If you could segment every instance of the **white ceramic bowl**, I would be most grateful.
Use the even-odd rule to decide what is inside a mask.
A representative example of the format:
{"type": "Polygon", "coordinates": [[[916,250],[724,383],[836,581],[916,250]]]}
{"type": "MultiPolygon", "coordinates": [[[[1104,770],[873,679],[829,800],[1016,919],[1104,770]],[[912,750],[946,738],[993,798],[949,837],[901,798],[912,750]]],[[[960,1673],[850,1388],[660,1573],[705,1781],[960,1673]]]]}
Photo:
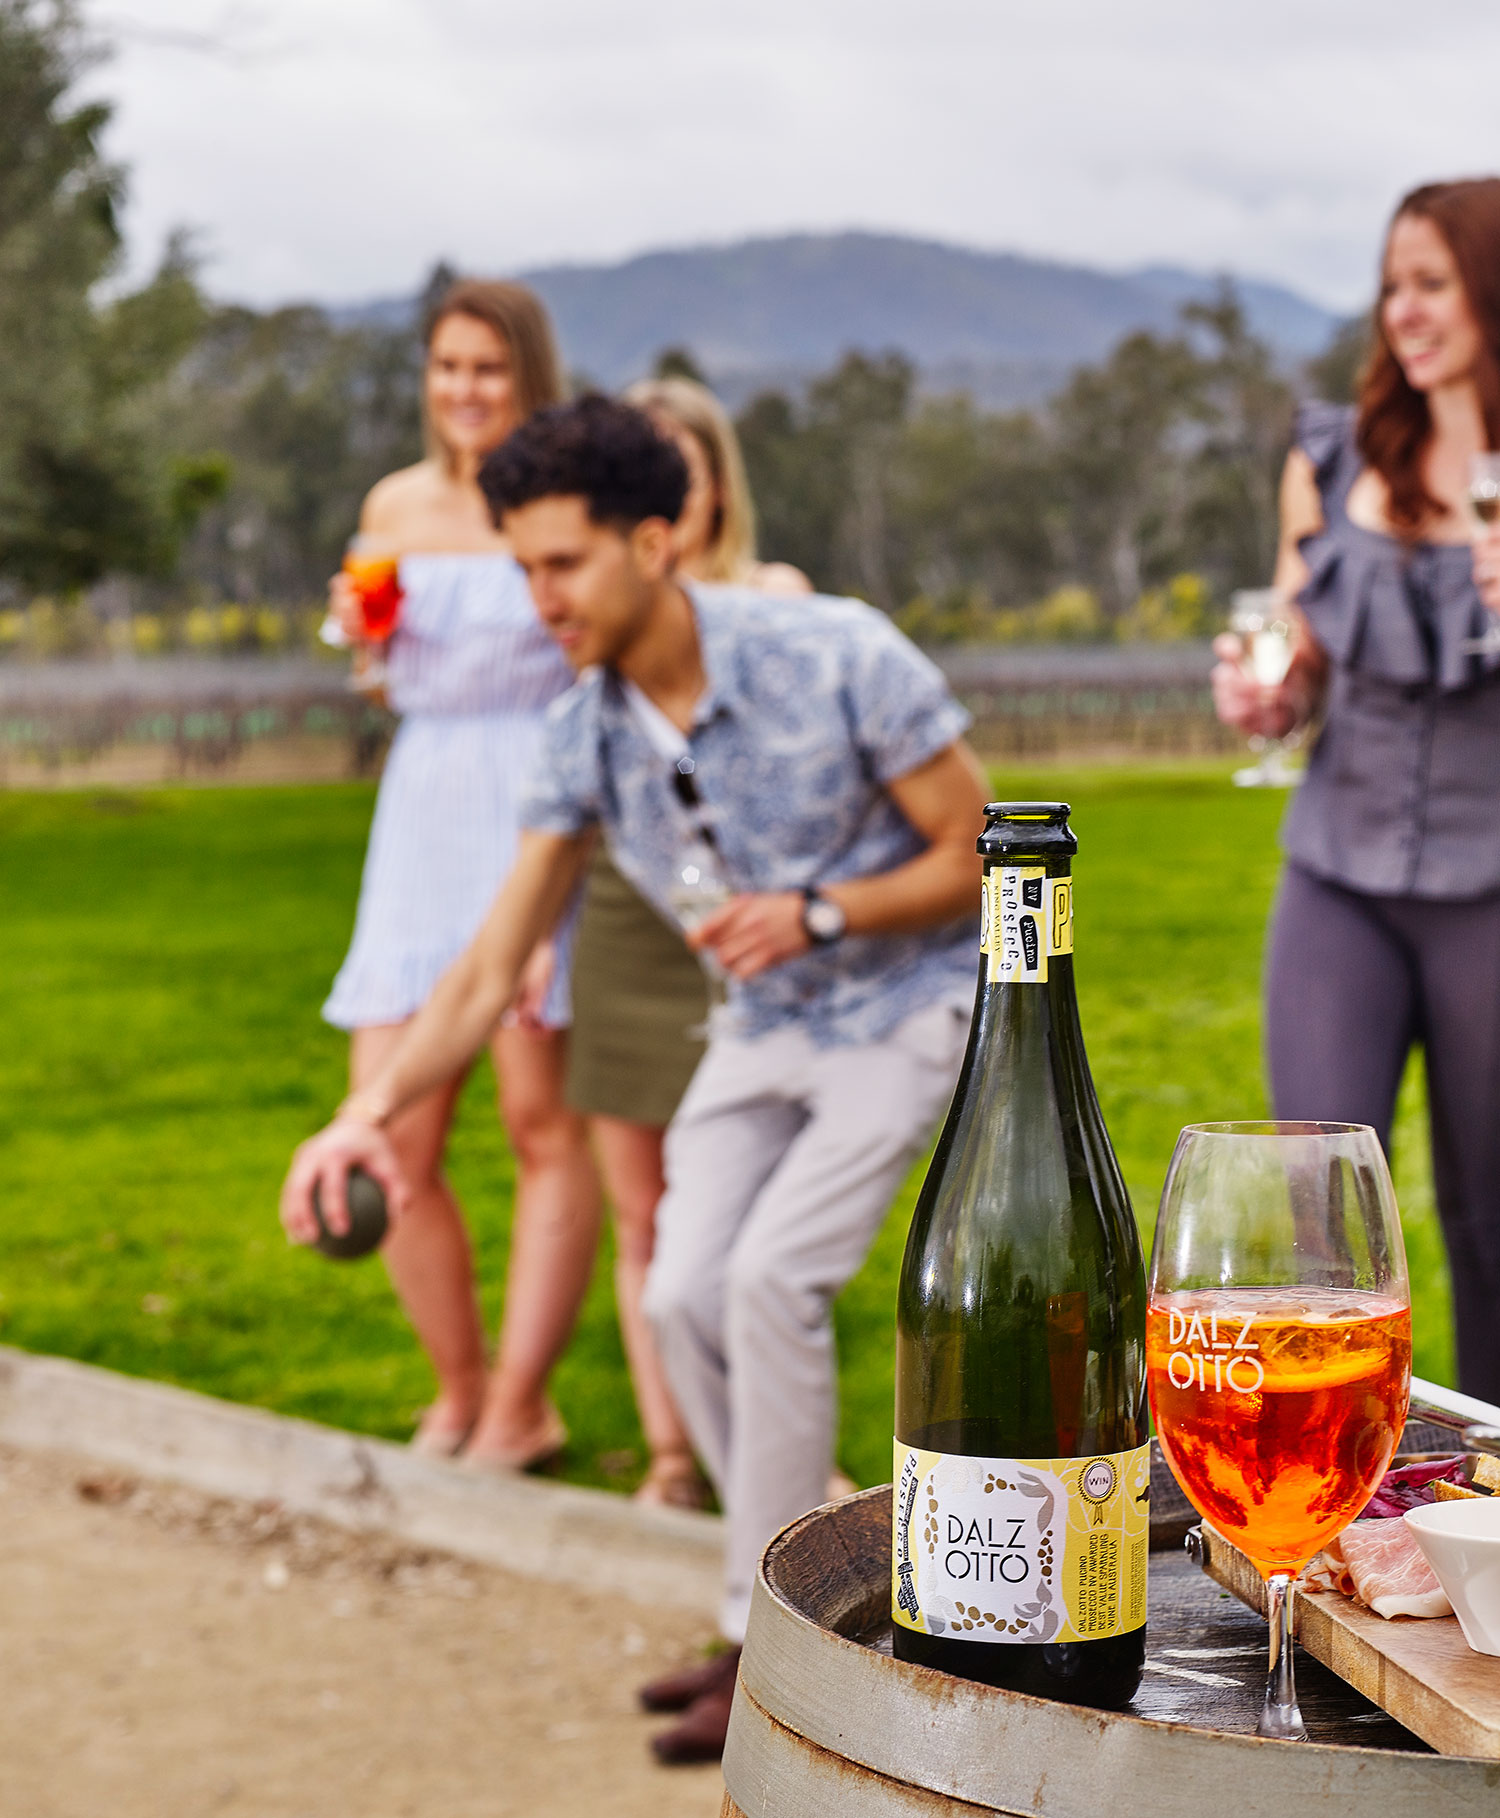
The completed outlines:
{"type": "Polygon", "coordinates": [[[1454,1608],[1467,1643],[1474,1651],[1500,1656],[1500,1497],[1436,1502],[1407,1511],[1403,1517],[1454,1608]]]}

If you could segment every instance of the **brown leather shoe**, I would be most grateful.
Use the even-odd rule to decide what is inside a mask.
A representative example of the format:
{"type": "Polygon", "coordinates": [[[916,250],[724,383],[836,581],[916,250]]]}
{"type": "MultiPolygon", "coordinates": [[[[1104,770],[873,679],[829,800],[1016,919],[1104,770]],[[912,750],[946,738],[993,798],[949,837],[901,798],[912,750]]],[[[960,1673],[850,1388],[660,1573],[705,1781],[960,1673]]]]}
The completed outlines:
{"type": "Polygon", "coordinates": [[[728,1648],[696,1666],[655,1680],[640,1688],[638,1695],[641,1706],[649,1712],[673,1712],[686,1711],[705,1695],[726,1689],[732,1695],[741,1652],[739,1645],[728,1648]]]}
{"type": "Polygon", "coordinates": [[[734,1692],[734,1682],[732,1678],[727,1684],[704,1693],[690,1706],[678,1724],[651,1739],[651,1747],[660,1762],[670,1765],[717,1761],[722,1757],[727,1737],[734,1692]]]}

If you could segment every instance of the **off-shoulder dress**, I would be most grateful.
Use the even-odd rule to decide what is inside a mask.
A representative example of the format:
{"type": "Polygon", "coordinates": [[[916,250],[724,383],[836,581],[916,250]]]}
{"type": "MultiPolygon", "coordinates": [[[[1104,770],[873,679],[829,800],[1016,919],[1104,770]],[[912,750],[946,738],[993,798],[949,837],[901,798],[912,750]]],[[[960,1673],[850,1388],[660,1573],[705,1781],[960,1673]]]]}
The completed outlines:
{"type": "MultiPolygon", "coordinates": [[[[540,743],[545,709],[573,681],[571,670],[537,619],[524,575],[512,558],[500,553],[408,554],[400,564],[403,601],[400,623],[388,647],[389,697],[401,720],[382,775],[365,862],[352,943],[322,1011],[326,1021],[347,1029],[399,1022],[420,1009],[442,973],[468,944],[515,859],[520,796],[540,743]]],[[[570,919],[559,935],[558,963],[543,1019],[558,1028],[570,1021],[570,919]]]]}

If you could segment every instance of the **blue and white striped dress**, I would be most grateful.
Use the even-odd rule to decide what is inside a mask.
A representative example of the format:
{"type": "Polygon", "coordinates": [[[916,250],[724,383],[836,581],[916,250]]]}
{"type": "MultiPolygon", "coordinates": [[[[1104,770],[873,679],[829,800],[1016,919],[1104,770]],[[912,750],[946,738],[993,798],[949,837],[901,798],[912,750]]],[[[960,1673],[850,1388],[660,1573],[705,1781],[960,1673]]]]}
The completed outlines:
{"type": "MultiPolygon", "coordinates": [[[[421,1008],[442,973],[468,944],[515,859],[520,796],[540,741],[545,708],[572,683],[572,672],[536,617],[525,577],[511,557],[497,553],[410,554],[400,562],[404,596],[398,628],[387,648],[389,699],[402,718],[386,762],[373,818],[351,947],[321,1013],[329,1023],[348,1029],[399,1022],[421,1008]]],[[[571,917],[559,936],[558,968],[543,1013],[554,1028],[568,1024],[571,917]]]]}

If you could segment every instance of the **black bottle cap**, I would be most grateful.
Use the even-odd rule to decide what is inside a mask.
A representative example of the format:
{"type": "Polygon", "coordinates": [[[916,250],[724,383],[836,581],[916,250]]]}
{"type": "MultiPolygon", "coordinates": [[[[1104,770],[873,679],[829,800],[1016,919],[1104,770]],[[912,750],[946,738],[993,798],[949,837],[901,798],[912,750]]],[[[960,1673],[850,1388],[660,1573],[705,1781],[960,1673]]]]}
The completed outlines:
{"type": "Polygon", "coordinates": [[[986,804],[986,827],[977,844],[978,853],[984,858],[996,858],[1013,854],[1031,854],[1071,856],[1077,852],[1077,841],[1068,824],[1070,804],[1056,802],[997,802],[986,804]]]}

